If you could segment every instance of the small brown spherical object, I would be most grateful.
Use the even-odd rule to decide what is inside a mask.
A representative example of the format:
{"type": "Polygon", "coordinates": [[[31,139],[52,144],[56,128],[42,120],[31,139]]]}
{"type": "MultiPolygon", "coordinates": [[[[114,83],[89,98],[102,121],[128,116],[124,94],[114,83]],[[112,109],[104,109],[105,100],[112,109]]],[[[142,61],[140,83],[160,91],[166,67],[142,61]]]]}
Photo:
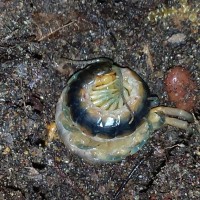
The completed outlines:
{"type": "Polygon", "coordinates": [[[191,79],[191,75],[189,71],[184,68],[180,66],[177,66],[169,70],[165,78],[165,88],[166,90],[170,101],[174,103],[176,107],[187,111],[192,111],[195,107],[196,102],[197,100],[197,96],[196,92],[197,88],[197,84],[191,79]]]}

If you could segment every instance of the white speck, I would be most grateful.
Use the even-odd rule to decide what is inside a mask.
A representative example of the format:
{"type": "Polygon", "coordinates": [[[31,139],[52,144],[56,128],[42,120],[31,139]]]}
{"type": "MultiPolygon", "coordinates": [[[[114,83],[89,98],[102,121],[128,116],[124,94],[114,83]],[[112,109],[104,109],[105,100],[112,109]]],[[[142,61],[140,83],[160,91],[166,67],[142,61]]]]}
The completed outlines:
{"type": "Polygon", "coordinates": [[[168,38],[167,41],[168,42],[173,44],[174,43],[180,43],[185,41],[186,37],[186,35],[182,33],[179,33],[175,34],[168,38]]]}

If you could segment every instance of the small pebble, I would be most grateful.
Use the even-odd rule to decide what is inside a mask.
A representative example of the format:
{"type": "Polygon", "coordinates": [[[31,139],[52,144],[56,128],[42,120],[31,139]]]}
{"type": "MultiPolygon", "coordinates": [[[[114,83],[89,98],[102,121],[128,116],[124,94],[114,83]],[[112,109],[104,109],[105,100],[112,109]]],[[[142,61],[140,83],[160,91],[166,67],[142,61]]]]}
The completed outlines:
{"type": "Polygon", "coordinates": [[[186,35],[182,33],[176,33],[178,34],[174,34],[166,40],[168,41],[166,42],[172,43],[172,44],[176,43],[176,44],[184,42],[186,38],[186,35]]]}
{"type": "Polygon", "coordinates": [[[197,84],[191,79],[191,75],[189,71],[184,68],[180,66],[177,66],[169,70],[165,78],[165,88],[166,90],[170,101],[174,103],[176,107],[187,111],[191,111],[194,110],[196,104],[197,98],[197,91],[196,93],[197,88],[197,84]]]}

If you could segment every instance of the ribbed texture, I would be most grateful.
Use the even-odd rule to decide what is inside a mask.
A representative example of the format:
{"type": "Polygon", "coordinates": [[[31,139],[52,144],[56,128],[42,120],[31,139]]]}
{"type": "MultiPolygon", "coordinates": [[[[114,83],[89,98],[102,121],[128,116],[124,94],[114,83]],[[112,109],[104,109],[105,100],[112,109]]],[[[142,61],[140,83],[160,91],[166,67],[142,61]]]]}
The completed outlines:
{"type": "Polygon", "coordinates": [[[118,79],[120,78],[115,77],[115,80],[110,81],[112,82],[101,84],[103,85],[95,85],[90,93],[90,97],[93,104],[98,107],[105,110],[110,110],[110,111],[122,108],[124,105],[121,92],[120,91],[119,84],[123,84],[124,91],[123,91],[125,99],[128,100],[130,96],[130,90],[131,88],[127,81],[125,83],[122,81],[118,79]]]}

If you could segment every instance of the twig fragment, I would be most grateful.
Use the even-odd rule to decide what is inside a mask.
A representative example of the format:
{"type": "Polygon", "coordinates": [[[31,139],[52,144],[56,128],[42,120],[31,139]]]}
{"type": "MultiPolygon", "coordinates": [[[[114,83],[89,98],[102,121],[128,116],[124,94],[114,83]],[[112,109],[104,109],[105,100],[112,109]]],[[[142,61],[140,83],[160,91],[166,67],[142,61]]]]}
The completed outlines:
{"type": "Polygon", "coordinates": [[[64,28],[69,26],[75,22],[76,21],[70,21],[70,22],[60,27],[59,27],[56,29],[45,35],[38,39],[38,42],[42,41],[48,38],[52,35],[61,30],[61,29],[65,29],[64,28]]]}

